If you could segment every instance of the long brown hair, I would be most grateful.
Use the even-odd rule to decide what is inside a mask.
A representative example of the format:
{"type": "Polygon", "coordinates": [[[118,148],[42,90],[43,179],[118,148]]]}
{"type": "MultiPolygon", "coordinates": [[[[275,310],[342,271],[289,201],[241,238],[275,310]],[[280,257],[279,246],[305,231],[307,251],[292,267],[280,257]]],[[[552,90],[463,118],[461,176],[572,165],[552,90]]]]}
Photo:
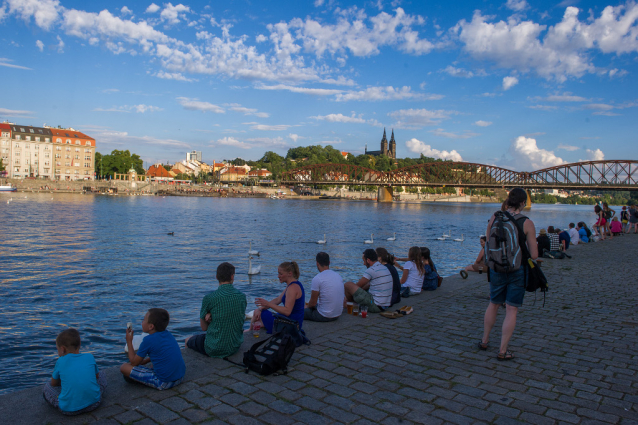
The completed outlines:
{"type": "Polygon", "coordinates": [[[414,263],[415,264],[420,275],[422,275],[425,273],[425,269],[423,263],[423,259],[421,253],[421,249],[417,246],[413,246],[409,249],[408,258],[408,259],[414,263]]]}
{"type": "Polygon", "coordinates": [[[434,271],[435,267],[431,259],[431,254],[429,248],[425,247],[420,247],[421,254],[423,262],[423,264],[428,264],[434,271]]]}
{"type": "Polygon", "coordinates": [[[298,279],[300,275],[299,267],[297,263],[293,261],[289,261],[291,262],[284,262],[279,265],[279,269],[280,268],[287,272],[292,273],[293,277],[296,279],[298,279]]]}

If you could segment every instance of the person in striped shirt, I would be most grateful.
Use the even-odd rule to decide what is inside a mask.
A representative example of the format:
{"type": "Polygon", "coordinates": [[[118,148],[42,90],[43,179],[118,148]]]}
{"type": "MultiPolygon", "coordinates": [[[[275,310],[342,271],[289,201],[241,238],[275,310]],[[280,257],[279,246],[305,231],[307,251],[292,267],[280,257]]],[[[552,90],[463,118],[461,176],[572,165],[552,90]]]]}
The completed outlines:
{"type": "Polygon", "coordinates": [[[356,283],[352,282],[345,282],[344,287],[347,301],[351,302],[353,301],[361,306],[368,306],[368,313],[379,313],[383,311],[391,305],[391,301],[393,285],[393,280],[389,270],[379,262],[377,254],[374,249],[367,249],[363,252],[362,259],[363,263],[367,268],[360,280],[356,283]]]}

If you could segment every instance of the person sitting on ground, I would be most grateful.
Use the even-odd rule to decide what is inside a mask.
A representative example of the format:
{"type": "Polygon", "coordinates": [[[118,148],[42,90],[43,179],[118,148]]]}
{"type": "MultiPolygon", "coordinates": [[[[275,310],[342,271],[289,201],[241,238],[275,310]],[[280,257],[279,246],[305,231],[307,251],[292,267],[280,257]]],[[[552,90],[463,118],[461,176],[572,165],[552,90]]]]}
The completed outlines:
{"type": "Polygon", "coordinates": [[[613,217],[611,222],[610,229],[613,236],[618,236],[622,234],[623,233],[622,224],[619,220],[618,217],[613,217]]]}
{"type": "Polygon", "coordinates": [[[569,228],[568,232],[570,239],[570,244],[577,245],[579,242],[579,234],[577,229],[575,229],[575,224],[573,223],[569,223],[569,228]]]}
{"type": "Polygon", "coordinates": [[[559,240],[559,250],[564,251],[565,251],[569,248],[570,242],[570,237],[568,232],[557,228],[554,233],[558,234],[559,240]]]}
{"type": "Polygon", "coordinates": [[[362,258],[363,264],[367,268],[362,277],[357,283],[351,282],[346,282],[344,286],[347,301],[351,302],[355,302],[361,306],[368,306],[368,313],[379,313],[385,310],[391,304],[393,283],[392,276],[387,267],[378,262],[378,255],[374,249],[366,249],[363,253],[362,258]]]}
{"type": "Polygon", "coordinates": [[[133,342],[134,330],[127,327],[126,338],[130,363],[123,364],[120,368],[125,380],[137,382],[159,390],[169,389],[181,383],[185,374],[185,364],[179,346],[171,333],[166,329],[170,321],[169,313],[165,309],[157,308],[152,308],[147,311],[142,322],[142,331],[150,335],[144,337],[137,351],[134,349],[133,342]],[[152,368],[143,366],[152,361],[152,368]]]}
{"type": "Polygon", "coordinates": [[[595,205],[594,209],[597,217],[597,221],[595,223],[593,227],[596,235],[600,237],[600,241],[605,239],[605,227],[607,222],[603,215],[603,210],[599,205],[595,205]]]}
{"type": "Polygon", "coordinates": [[[439,285],[439,275],[437,270],[431,258],[431,253],[428,247],[420,247],[421,253],[423,260],[425,272],[423,283],[422,290],[427,291],[432,291],[437,289],[439,285]]]}
{"type": "Polygon", "coordinates": [[[395,266],[399,267],[403,272],[400,282],[401,282],[402,288],[401,297],[406,298],[412,295],[416,295],[420,294],[423,285],[423,281],[425,274],[425,270],[423,266],[423,261],[420,248],[418,246],[414,246],[409,249],[408,256],[408,260],[402,267],[395,259],[395,266]]]}
{"type": "Polygon", "coordinates": [[[550,239],[548,236],[546,229],[540,229],[539,235],[537,238],[537,247],[539,255],[539,256],[543,256],[545,252],[550,252],[551,250],[551,244],[550,239]]]}
{"type": "Polygon", "coordinates": [[[316,256],[316,266],[319,273],[313,279],[311,285],[311,296],[304,311],[304,319],[307,320],[321,322],[327,322],[337,320],[340,316],[343,310],[343,301],[345,296],[343,280],[339,274],[329,269],[330,265],[330,259],[328,254],[324,252],[319,252],[316,256]]]}
{"type": "Polygon", "coordinates": [[[217,267],[216,275],[219,285],[217,289],[204,296],[200,311],[200,326],[203,333],[187,337],[185,342],[187,347],[207,356],[215,358],[225,358],[235,353],[243,343],[243,327],[247,303],[246,295],[236,289],[233,285],[235,274],[235,266],[225,261],[217,267]]]}
{"type": "Polygon", "coordinates": [[[474,263],[469,265],[465,267],[465,271],[470,272],[477,272],[481,273],[486,270],[485,257],[485,250],[484,250],[486,242],[486,236],[481,234],[480,241],[481,249],[474,263]]]}
{"type": "Polygon", "coordinates": [[[43,392],[44,399],[51,405],[66,415],[75,415],[95,410],[101,404],[101,397],[106,389],[107,383],[104,372],[99,372],[93,355],[89,353],[80,354],[81,339],[80,334],[75,328],[69,328],[61,332],[56,339],[56,346],[59,357],[55,364],[51,380],[45,384],[43,392]]]}
{"type": "Polygon", "coordinates": [[[305,294],[303,286],[298,280],[300,275],[299,268],[295,261],[281,263],[278,268],[278,276],[280,283],[285,283],[286,287],[279,296],[269,301],[263,298],[256,298],[255,303],[259,308],[254,311],[251,326],[252,330],[256,324],[264,327],[269,335],[273,332],[274,320],[276,316],[282,316],[297,321],[301,330],[304,318],[305,300],[305,294]],[[275,313],[272,312],[268,309],[272,309],[275,313]]]}
{"type": "Polygon", "coordinates": [[[378,261],[383,265],[388,268],[391,274],[393,282],[393,288],[392,293],[391,306],[401,301],[401,285],[400,278],[395,266],[393,265],[395,261],[395,257],[389,253],[386,249],[382,247],[378,247],[376,250],[378,257],[378,261]]]}
{"type": "Polygon", "coordinates": [[[550,241],[550,251],[559,251],[560,242],[558,233],[555,230],[553,226],[548,226],[547,231],[547,235],[550,241]]]}
{"type": "Polygon", "coordinates": [[[579,239],[581,243],[588,243],[590,239],[591,233],[587,231],[589,230],[584,222],[579,222],[578,225],[578,229],[579,239]]]}

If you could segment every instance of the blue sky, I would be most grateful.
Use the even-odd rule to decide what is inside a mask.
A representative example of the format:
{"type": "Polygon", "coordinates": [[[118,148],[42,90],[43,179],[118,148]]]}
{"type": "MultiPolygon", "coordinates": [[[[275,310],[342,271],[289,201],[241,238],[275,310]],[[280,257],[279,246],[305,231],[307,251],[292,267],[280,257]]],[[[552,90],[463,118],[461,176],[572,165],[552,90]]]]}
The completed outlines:
{"type": "Polygon", "coordinates": [[[359,155],[367,147],[377,150],[384,128],[395,131],[399,157],[417,157],[420,153],[439,158],[494,164],[527,171],[581,160],[638,158],[636,138],[638,47],[638,5],[632,2],[548,1],[387,1],[351,2],[325,0],[305,1],[241,1],[177,3],[114,1],[0,0],[0,80],[2,84],[0,119],[30,125],[72,126],[96,138],[99,152],[128,148],[149,163],[183,160],[188,150],[202,150],[204,162],[234,158],[259,159],[268,149],[283,154],[291,147],[322,143],[359,155]]]}

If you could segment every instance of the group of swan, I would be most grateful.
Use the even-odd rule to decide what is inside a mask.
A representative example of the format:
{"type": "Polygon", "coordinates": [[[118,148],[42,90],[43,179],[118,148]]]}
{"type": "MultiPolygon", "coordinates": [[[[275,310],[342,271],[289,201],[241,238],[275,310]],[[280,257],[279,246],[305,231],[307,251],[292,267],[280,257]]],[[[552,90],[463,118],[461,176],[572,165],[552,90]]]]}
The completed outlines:
{"type": "MultiPolygon", "coordinates": [[[[317,244],[326,244],[326,235],[324,232],[323,239],[321,240],[316,241],[317,244]]],[[[373,244],[374,242],[373,238],[373,234],[371,234],[371,238],[368,240],[364,240],[364,244],[373,244]]],[[[396,239],[396,232],[395,234],[394,232],[393,237],[387,238],[387,241],[395,241],[396,239]]]]}
{"type": "Polygon", "coordinates": [[[260,254],[258,250],[253,250],[252,247],[252,241],[250,241],[248,255],[249,255],[248,264],[248,275],[255,275],[260,273],[261,265],[259,265],[255,267],[252,266],[252,263],[253,255],[260,256],[260,254]]]}
{"type": "MultiPolygon", "coordinates": [[[[448,234],[444,233],[443,234],[442,236],[437,238],[437,240],[444,241],[451,237],[451,230],[448,230],[448,234]]],[[[464,233],[463,235],[462,233],[461,238],[456,238],[452,240],[458,242],[463,242],[464,240],[464,233]]]]}

